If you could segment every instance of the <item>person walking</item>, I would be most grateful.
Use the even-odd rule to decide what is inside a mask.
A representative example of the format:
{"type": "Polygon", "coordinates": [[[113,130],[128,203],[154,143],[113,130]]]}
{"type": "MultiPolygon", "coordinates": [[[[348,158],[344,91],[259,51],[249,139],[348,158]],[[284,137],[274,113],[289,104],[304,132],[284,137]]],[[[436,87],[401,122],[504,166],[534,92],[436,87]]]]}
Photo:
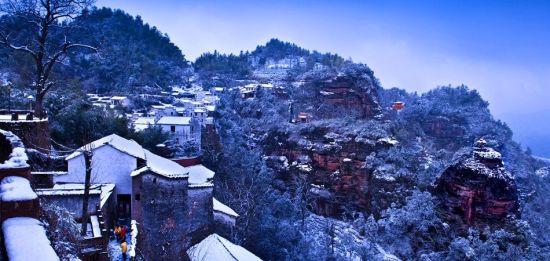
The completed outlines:
{"type": "Polygon", "coordinates": [[[119,241],[120,243],[120,227],[117,225],[115,225],[114,234],[115,232],[115,237],[118,243],[119,241]]]}
{"type": "Polygon", "coordinates": [[[125,240],[123,239],[120,245],[122,254],[122,259],[125,260],[126,260],[127,254],[127,244],[125,240]]]}
{"type": "Polygon", "coordinates": [[[125,225],[123,226],[122,226],[119,233],[121,238],[121,240],[125,241],[126,237],[127,230],[125,225]]]}

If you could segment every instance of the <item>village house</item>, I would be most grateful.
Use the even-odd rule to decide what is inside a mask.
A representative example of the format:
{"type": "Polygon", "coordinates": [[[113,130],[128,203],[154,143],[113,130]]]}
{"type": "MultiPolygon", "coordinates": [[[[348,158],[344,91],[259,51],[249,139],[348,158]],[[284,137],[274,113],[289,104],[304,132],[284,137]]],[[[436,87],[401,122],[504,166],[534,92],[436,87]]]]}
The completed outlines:
{"type": "Polygon", "coordinates": [[[110,98],[111,105],[114,106],[119,106],[126,107],[130,106],[130,100],[125,96],[114,96],[110,98]]]}
{"type": "Polygon", "coordinates": [[[205,122],[206,117],[207,119],[208,113],[205,109],[200,108],[198,108],[194,110],[192,116],[199,121],[202,126],[203,124],[204,126],[205,122]]]}
{"type": "Polygon", "coordinates": [[[150,110],[148,114],[150,116],[154,116],[157,120],[164,116],[176,116],[178,115],[176,110],[174,106],[169,104],[163,104],[161,105],[152,105],[150,110]]]}
{"type": "Polygon", "coordinates": [[[161,127],[164,132],[168,133],[173,140],[180,144],[184,144],[185,141],[191,140],[200,141],[201,130],[200,129],[200,121],[197,120],[191,117],[182,117],[164,116],[159,119],[156,123],[156,125],[161,127]]]}
{"type": "Polygon", "coordinates": [[[261,83],[251,83],[240,87],[239,86],[239,90],[243,99],[249,98],[253,98],[255,96],[255,92],[260,89],[262,89],[268,91],[273,92],[274,88],[274,85],[270,83],[263,84],[261,83]]]}
{"type": "MultiPolygon", "coordinates": [[[[235,212],[212,197],[214,172],[200,164],[185,167],[142,148],[137,142],[112,134],[86,145],[67,157],[68,173],[64,175],[56,175],[54,188],[39,190],[38,194],[63,202],[72,202],[75,195],[81,195],[85,176],[85,165],[83,151],[92,150],[91,162],[92,172],[91,204],[102,206],[112,204],[115,213],[103,213],[112,219],[127,223],[131,220],[137,221],[137,229],[142,232],[138,234],[137,246],[145,257],[152,260],[170,260],[179,259],[186,250],[206,237],[218,226],[215,222],[224,222],[226,231],[231,230],[234,225],[233,219],[239,216],[235,212]],[[165,233],[168,226],[172,233],[165,233]],[[176,241],[181,244],[170,244],[176,241]]],[[[78,209],[70,208],[74,212],[78,215],[78,209]]]]}

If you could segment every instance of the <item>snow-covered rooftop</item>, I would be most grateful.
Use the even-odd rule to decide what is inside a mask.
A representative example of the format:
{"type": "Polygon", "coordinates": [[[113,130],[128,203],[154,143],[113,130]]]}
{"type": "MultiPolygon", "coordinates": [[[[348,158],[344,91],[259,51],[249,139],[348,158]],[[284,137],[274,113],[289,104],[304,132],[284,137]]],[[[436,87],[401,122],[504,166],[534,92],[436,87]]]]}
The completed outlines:
{"type": "Polygon", "coordinates": [[[109,145],[116,149],[121,151],[127,154],[141,159],[145,159],[145,154],[143,148],[138,143],[133,140],[128,140],[119,136],[115,134],[110,135],[102,138],[83,146],[75,152],[66,157],[65,160],[69,160],[78,156],[82,154],[83,151],[91,149],[96,149],[100,147],[105,145],[109,145]]]}
{"type": "Polygon", "coordinates": [[[186,168],[171,160],[164,158],[152,153],[149,151],[145,150],[146,156],[146,166],[132,172],[130,176],[136,176],[144,172],[149,171],[153,172],[160,175],[165,176],[169,178],[183,178],[188,177],[189,170],[186,168]]]}
{"type": "Polygon", "coordinates": [[[150,124],[154,124],[154,122],[155,118],[153,117],[138,117],[134,122],[134,124],[146,124],[144,125],[150,124]]]}
{"type": "MultiPolygon", "coordinates": [[[[52,188],[36,189],[36,194],[40,196],[56,196],[79,195],[84,195],[84,184],[80,183],[66,183],[64,184],[55,184],[52,188]]],[[[115,184],[92,184],[89,191],[90,195],[100,195],[100,208],[104,205],[114,190],[115,188],[115,184]]]]}
{"type": "Polygon", "coordinates": [[[114,100],[123,100],[128,98],[125,96],[114,96],[109,99],[114,100]]]}
{"type": "Polygon", "coordinates": [[[32,189],[28,180],[22,177],[16,176],[6,176],[0,183],[0,201],[22,201],[33,200],[37,198],[37,196],[32,189]]]}
{"type": "Polygon", "coordinates": [[[155,118],[153,117],[138,117],[134,123],[134,129],[138,131],[144,130],[145,129],[150,125],[154,125],[155,123],[155,118]]]}
{"type": "Polygon", "coordinates": [[[205,167],[201,164],[197,165],[195,165],[184,168],[188,171],[189,175],[189,184],[191,187],[194,186],[210,185],[212,184],[211,180],[214,178],[215,172],[205,167]]]}
{"type": "Polygon", "coordinates": [[[25,217],[16,217],[5,220],[2,224],[6,252],[9,260],[19,261],[26,260],[57,261],[60,259],[59,258],[51,246],[41,222],[33,218],[25,217]]]}
{"type": "Polygon", "coordinates": [[[37,172],[31,172],[31,175],[55,175],[53,176],[62,175],[66,175],[69,173],[66,171],[39,171],[37,172]]]}
{"type": "Polygon", "coordinates": [[[212,234],[197,244],[188,249],[187,253],[191,261],[216,260],[221,260],[228,261],[232,260],[241,261],[252,261],[261,260],[261,259],[241,246],[236,245],[232,243],[226,239],[216,234],[212,234]]]}
{"type": "Polygon", "coordinates": [[[215,198],[213,198],[213,210],[219,212],[226,214],[233,217],[238,217],[239,215],[232,209],[226,205],[222,203],[215,198]]]}
{"type": "Polygon", "coordinates": [[[191,120],[191,117],[187,117],[169,116],[165,116],[161,118],[160,118],[157,124],[162,125],[189,125],[191,120]]]}

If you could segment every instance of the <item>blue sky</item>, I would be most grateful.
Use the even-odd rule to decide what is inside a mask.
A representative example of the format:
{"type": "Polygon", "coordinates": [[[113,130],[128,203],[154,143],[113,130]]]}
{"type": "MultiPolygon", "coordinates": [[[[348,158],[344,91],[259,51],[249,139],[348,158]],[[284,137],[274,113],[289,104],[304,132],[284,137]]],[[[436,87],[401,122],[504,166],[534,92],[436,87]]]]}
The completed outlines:
{"type": "Polygon", "coordinates": [[[170,36],[171,40],[179,46],[187,58],[192,60],[202,53],[214,50],[237,53],[241,50],[250,50],[274,37],[295,43],[302,47],[323,52],[335,52],[346,58],[351,57],[354,61],[367,63],[374,71],[384,87],[398,87],[413,91],[423,92],[439,85],[451,85],[465,84],[478,90],[489,103],[494,116],[508,123],[514,131],[516,140],[531,147],[536,154],[550,157],[550,62],[550,1],[390,1],[312,1],[306,0],[246,1],[242,0],[222,1],[174,1],[98,0],[96,5],[122,9],[133,15],[140,15],[144,20],[170,36]]]}

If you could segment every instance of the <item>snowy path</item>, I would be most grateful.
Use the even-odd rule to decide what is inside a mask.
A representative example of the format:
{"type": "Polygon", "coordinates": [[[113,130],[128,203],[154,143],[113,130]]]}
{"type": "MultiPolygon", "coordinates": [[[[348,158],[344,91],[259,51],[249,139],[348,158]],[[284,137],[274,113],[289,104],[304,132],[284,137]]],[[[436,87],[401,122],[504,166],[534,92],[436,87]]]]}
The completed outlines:
{"type": "MultiPolygon", "coordinates": [[[[116,239],[111,239],[113,240],[109,240],[108,249],[109,255],[111,260],[114,261],[119,261],[124,260],[122,257],[121,249],[120,244],[116,239]]],[[[128,250],[130,247],[131,237],[130,235],[126,235],[126,241],[128,244],[128,250]]],[[[128,254],[126,260],[130,260],[128,254]]]]}

